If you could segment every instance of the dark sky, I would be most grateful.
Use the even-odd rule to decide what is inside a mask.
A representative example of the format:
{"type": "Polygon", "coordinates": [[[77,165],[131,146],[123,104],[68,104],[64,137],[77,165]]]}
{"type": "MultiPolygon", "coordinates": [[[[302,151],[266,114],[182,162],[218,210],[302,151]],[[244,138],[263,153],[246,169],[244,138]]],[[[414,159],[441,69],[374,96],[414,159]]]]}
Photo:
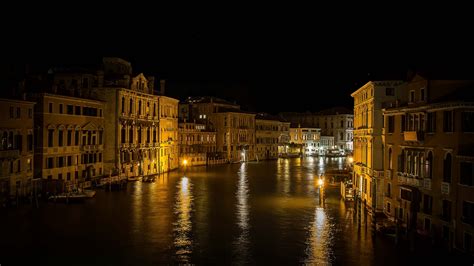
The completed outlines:
{"type": "Polygon", "coordinates": [[[404,78],[408,69],[422,70],[432,69],[473,74],[473,43],[469,40],[472,22],[457,18],[448,20],[434,16],[429,21],[415,14],[410,21],[405,16],[386,13],[377,16],[362,13],[344,20],[334,17],[320,17],[324,12],[320,11],[316,13],[255,19],[240,15],[221,14],[217,17],[197,16],[182,20],[179,16],[160,20],[150,16],[145,20],[120,17],[97,20],[65,15],[42,18],[18,29],[6,28],[7,40],[3,62],[20,64],[24,62],[47,65],[58,63],[78,63],[97,62],[103,56],[118,56],[131,61],[135,72],[143,72],[167,80],[167,94],[181,99],[193,95],[211,95],[237,101],[249,110],[275,113],[281,111],[314,111],[338,105],[352,107],[350,93],[370,79],[391,78],[404,78]],[[367,15],[367,20],[359,21],[367,15]]]}

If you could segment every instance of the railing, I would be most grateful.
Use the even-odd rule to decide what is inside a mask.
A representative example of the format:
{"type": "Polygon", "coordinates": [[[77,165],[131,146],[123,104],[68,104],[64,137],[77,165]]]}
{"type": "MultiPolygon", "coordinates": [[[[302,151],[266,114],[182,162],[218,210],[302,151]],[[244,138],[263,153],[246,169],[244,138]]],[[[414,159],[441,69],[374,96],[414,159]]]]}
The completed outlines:
{"type": "Polygon", "coordinates": [[[424,132],[422,131],[404,131],[404,141],[414,141],[418,142],[419,141],[423,141],[424,139],[424,132]]]}
{"type": "Polygon", "coordinates": [[[409,175],[408,175],[405,173],[398,172],[397,175],[399,184],[409,185],[415,187],[421,187],[422,185],[422,183],[420,179],[415,178],[415,176],[409,175]]]}
{"type": "Polygon", "coordinates": [[[20,153],[19,150],[1,150],[0,153],[0,158],[18,158],[20,157],[20,153]]]}
{"type": "Polygon", "coordinates": [[[450,183],[444,182],[442,182],[441,185],[441,194],[449,195],[450,191],[450,183]]]}
{"type": "Polygon", "coordinates": [[[392,171],[394,170],[388,169],[390,170],[385,170],[385,177],[390,180],[392,180],[392,171]]]}

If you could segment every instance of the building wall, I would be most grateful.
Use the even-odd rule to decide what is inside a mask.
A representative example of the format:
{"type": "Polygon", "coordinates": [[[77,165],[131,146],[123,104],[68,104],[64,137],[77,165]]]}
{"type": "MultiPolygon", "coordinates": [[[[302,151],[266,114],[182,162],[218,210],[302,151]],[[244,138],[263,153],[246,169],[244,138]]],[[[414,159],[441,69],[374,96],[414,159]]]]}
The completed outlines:
{"type": "Polygon", "coordinates": [[[233,162],[255,160],[255,114],[235,112],[227,112],[223,113],[215,113],[210,115],[210,121],[216,130],[217,134],[216,142],[217,144],[217,151],[227,154],[226,158],[229,162],[233,162]]]}
{"type": "Polygon", "coordinates": [[[160,131],[160,162],[162,171],[166,172],[174,169],[178,168],[179,161],[178,136],[178,100],[169,97],[161,96],[159,98],[160,131]]]}
{"type": "Polygon", "coordinates": [[[309,156],[318,155],[320,151],[320,141],[321,137],[319,128],[305,128],[299,127],[297,128],[290,128],[290,143],[295,143],[293,144],[301,145],[301,152],[303,156],[309,156]]]}
{"type": "Polygon", "coordinates": [[[4,99],[0,99],[0,193],[0,203],[10,197],[15,196],[25,196],[31,192],[31,184],[33,176],[33,149],[34,145],[33,130],[33,111],[34,103],[25,101],[12,100],[4,99]]]}
{"type": "Polygon", "coordinates": [[[448,94],[458,87],[452,81],[448,82],[452,87],[435,87],[425,86],[429,83],[419,77],[408,84],[406,106],[397,108],[389,108],[385,110],[384,142],[386,147],[384,154],[385,177],[386,183],[384,187],[384,212],[394,220],[399,220],[406,226],[416,229],[419,233],[432,237],[434,242],[443,246],[462,250],[468,253],[473,253],[472,245],[467,249],[465,237],[469,238],[474,235],[474,137],[474,127],[470,126],[474,120],[474,109],[471,104],[466,104],[460,101],[456,101],[445,103],[430,103],[429,95],[437,95],[437,97],[448,94]],[[412,196],[409,200],[403,198],[402,191],[410,191],[412,196]]]}
{"type": "Polygon", "coordinates": [[[104,120],[103,113],[105,104],[99,101],[73,97],[49,94],[38,94],[31,97],[37,101],[35,108],[35,123],[37,130],[36,135],[37,145],[35,149],[35,176],[49,180],[61,180],[72,183],[77,182],[81,179],[89,179],[102,176],[103,172],[104,140],[105,135],[104,130],[104,120]]]}
{"type": "Polygon", "coordinates": [[[396,100],[399,92],[398,91],[403,89],[403,83],[400,81],[370,81],[350,95],[354,98],[354,183],[359,195],[369,208],[375,207],[376,211],[383,211],[383,189],[384,185],[383,172],[383,155],[382,134],[383,123],[382,106],[387,102],[392,102],[396,100]],[[375,204],[372,202],[374,193],[376,195],[375,204]]]}
{"type": "Polygon", "coordinates": [[[186,158],[188,166],[199,165],[204,165],[208,164],[208,161],[214,161],[220,158],[219,157],[216,151],[216,131],[211,131],[206,129],[206,125],[203,124],[189,123],[184,122],[179,124],[179,162],[182,166],[184,158],[185,160],[186,158]]]}
{"type": "Polygon", "coordinates": [[[256,155],[258,160],[269,159],[276,159],[282,152],[288,143],[289,139],[289,122],[281,122],[277,120],[259,119],[255,119],[256,127],[256,155]]]}

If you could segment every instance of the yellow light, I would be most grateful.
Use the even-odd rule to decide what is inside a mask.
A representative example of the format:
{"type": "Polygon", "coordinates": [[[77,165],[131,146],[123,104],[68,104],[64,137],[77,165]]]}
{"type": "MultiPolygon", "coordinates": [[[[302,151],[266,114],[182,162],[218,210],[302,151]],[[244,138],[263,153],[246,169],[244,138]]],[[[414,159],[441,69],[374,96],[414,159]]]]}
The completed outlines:
{"type": "Polygon", "coordinates": [[[325,185],[324,184],[324,180],[323,179],[319,179],[318,181],[318,185],[321,186],[325,185]]]}
{"type": "Polygon", "coordinates": [[[184,166],[186,166],[188,162],[185,158],[183,161],[184,166]]]}
{"type": "Polygon", "coordinates": [[[349,157],[348,160],[349,163],[353,163],[353,157],[349,157]]]}

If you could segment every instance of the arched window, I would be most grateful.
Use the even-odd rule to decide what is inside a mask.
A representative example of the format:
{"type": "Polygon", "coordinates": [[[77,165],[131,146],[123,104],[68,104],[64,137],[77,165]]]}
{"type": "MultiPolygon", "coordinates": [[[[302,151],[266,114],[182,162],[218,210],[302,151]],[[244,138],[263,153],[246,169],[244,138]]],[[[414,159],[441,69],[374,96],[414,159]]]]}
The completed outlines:
{"type": "Polygon", "coordinates": [[[121,106],[122,113],[125,113],[125,97],[122,97],[121,106]]]}
{"type": "Polygon", "coordinates": [[[133,128],[134,127],[130,126],[129,131],[129,143],[133,143],[133,128]]]}
{"type": "Polygon", "coordinates": [[[444,160],[443,167],[443,182],[447,182],[449,183],[451,182],[452,170],[452,157],[450,153],[448,153],[445,158],[444,160]]]}
{"type": "Polygon", "coordinates": [[[122,126],[121,131],[121,143],[126,143],[126,131],[125,126],[122,126]]]}
{"type": "Polygon", "coordinates": [[[393,149],[389,148],[388,153],[388,168],[391,169],[392,169],[392,165],[393,167],[392,163],[393,159],[392,161],[392,150],[393,149]]]}
{"type": "Polygon", "coordinates": [[[129,104],[129,113],[132,114],[133,112],[133,101],[134,100],[130,99],[129,104]]]}
{"type": "Polygon", "coordinates": [[[433,156],[431,151],[429,151],[428,154],[427,158],[425,162],[425,177],[430,178],[432,178],[432,170],[433,156]]]}

